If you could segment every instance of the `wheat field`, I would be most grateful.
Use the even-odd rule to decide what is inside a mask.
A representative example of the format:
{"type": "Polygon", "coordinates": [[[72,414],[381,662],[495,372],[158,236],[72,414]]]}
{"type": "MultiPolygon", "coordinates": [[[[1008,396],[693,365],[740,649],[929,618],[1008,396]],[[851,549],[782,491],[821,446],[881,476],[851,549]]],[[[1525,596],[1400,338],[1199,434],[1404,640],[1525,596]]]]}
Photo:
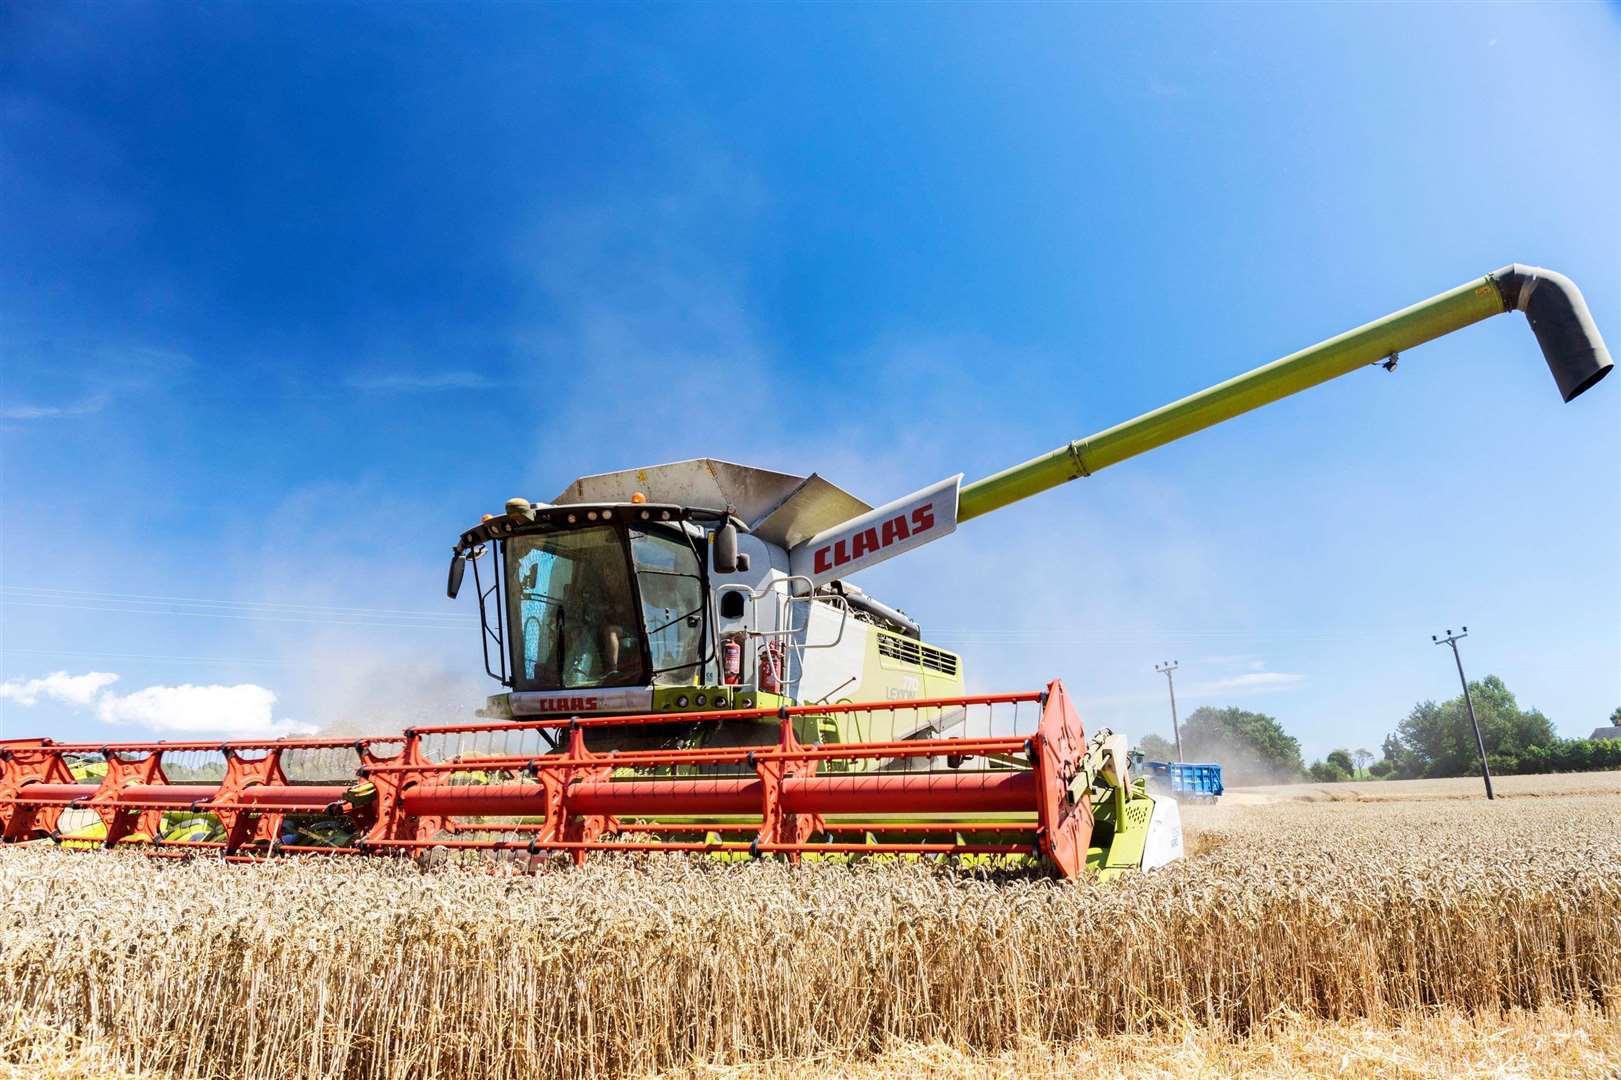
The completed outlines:
{"type": "Polygon", "coordinates": [[[426,873],[407,862],[154,863],[129,852],[0,851],[0,997],[15,1007],[0,1023],[0,1057],[23,1075],[290,1078],[690,1077],[1071,1075],[1082,1066],[1099,1075],[1615,1075],[1621,1068],[1621,842],[1612,787],[1548,785],[1492,803],[1454,798],[1286,803],[1189,810],[1190,857],[1181,865],[1103,886],[1022,876],[989,877],[912,863],[730,865],[678,857],[610,860],[523,877],[488,868],[442,867],[426,873]]]}
{"type": "MultiPolygon", "coordinates": [[[[1372,802],[1423,801],[1446,799],[1479,800],[1483,795],[1483,784],[1478,776],[1436,779],[1376,780],[1324,783],[1309,782],[1281,785],[1229,788],[1222,801],[1224,807],[1271,804],[1282,801],[1372,802]]],[[[1494,776],[1493,786],[1496,796],[1507,799],[1557,797],[1579,794],[1605,794],[1621,796],[1621,771],[1579,773],[1494,776]]]]}
{"type": "MultiPolygon", "coordinates": [[[[1246,1080],[1291,1080],[1304,1076],[1330,1076],[1340,1080],[1418,1080],[1436,1077],[1525,1078],[1570,1077],[1614,1080],[1621,1055],[1621,1027],[1596,1010],[1548,1009],[1488,1016],[1443,1010],[1409,1016],[1389,1025],[1365,1021],[1321,1021],[1283,1015],[1237,1038],[1195,1027],[1149,1034],[1092,1037],[1060,1045],[1032,1043],[994,1054],[977,1054],[941,1044],[898,1046],[869,1058],[825,1058],[694,1066],[660,1074],[647,1080],[1071,1080],[1078,1076],[1135,1080],[1177,1080],[1181,1078],[1242,1077],[1246,1080]]],[[[136,1080],[161,1074],[137,1074],[119,1066],[108,1048],[42,1029],[29,1038],[26,1051],[12,1065],[0,1062],[2,1080],[136,1080]]]]}

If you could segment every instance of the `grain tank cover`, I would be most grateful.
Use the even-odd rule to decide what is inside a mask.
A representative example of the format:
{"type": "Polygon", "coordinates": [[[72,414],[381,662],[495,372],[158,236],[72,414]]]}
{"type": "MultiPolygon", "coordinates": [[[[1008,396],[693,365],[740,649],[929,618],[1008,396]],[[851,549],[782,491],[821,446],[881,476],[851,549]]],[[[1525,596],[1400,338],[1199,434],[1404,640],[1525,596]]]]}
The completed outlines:
{"type": "Polygon", "coordinates": [[[815,474],[803,477],[711,458],[703,458],[593,475],[577,479],[553,500],[554,504],[628,502],[637,491],[652,502],[718,509],[730,508],[762,540],[788,548],[823,530],[870,510],[871,506],[815,474]]]}

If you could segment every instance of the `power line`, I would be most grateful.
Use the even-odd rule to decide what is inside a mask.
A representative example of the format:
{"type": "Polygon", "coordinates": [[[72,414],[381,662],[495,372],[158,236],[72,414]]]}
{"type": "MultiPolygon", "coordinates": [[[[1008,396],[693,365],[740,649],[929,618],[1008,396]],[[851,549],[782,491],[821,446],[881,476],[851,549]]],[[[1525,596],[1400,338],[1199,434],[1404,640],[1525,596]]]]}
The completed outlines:
{"type": "Polygon", "coordinates": [[[1230,630],[1158,628],[1135,634],[1066,634],[1062,636],[1036,631],[1017,630],[1001,631],[980,629],[957,631],[946,629],[925,630],[927,640],[943,643],[1026,645],[1031,644],[1084,644],[1096,642],[1137,642],[1149,644],[1171,640],[1243,641],[1248,640],[1296,640],[1307,639],[1329,641],[1375,639],[1389,636],[1391,629],[1370,629],[1340,632],[1298,631],[1283,629],[1230,630]]]}
{"type": "Polygon", "coordinates": [[[384,609],[158,596],[6,585],[0,592],[0,605],[55,610],[155,616],[182,616],[256,622],[348,626],[383,629],[419,629],[464,631],[477,621],[470,616],[399,609],[384,609]]]}
{"type": "Polygon", "coordinates": [[[204,605],[274,609],[289,609],[322,612],[338,612],[373,615],[399,615],[429,618],[445,617],[440,614],[419,609],[391,609],[291,603],[259,600],[225,600],[213,598],[121,593],[101,590],[79,590],[32,586],[7,585],[0,587],[0,591],[53,596],[204,605]]]}
{"type": "MultiPolygon", "coordinates": [[[[414,609],[399,609],[255,600],[239,600],[28,586],[0,585],[0,592],[15,594],[18,606],[59,606],[97,601],[115,605],[127,603],[144,613],[166,613],[166,609],[152,605],[174,605],[304,616],[356,617],[391,621],[398,617],[408,621],[461,626],[475,621],[474,616],[414,609]]],[[[1319,630],[1276,630],[1233,628],[1154,629],[1135,634],[1067,634],[1061,637],[1040,630],[975,628],[967,629],[940,628],[927,636],[941,643],[1026,645],[1031,644],[1076,645],[1103,643],[1133,643],[1152,644],[1171,639],[1253,640],[1314,638],[1333,640],[1382,637],[1392,632],[1392,628],[1375,628],[1345,632],[1327,632],[1319,630]]]]}
{"type": "Polygon", "coordinates": [[[199,617],[253,622],[362,627],[381,629],[418,629],[466,632],[467,623],[455,624],[401,621],[386,621],[358,618],[342,618],[326,619],[310,617],[281,617],[267,614],[215,612],[177,609],[126,607],[111,605],[65,604],[15,600],[6,600],[3,606],[116,614],[199,617]]]}
{"type": "MultiPolygon", "coordinates": [[[[251,622],[341,626],[374,629],[418,629],[465,632],[477,622],[476,616],[449,612],[214,598],[8,585],[0,587],[0,606],[143,616],[181,616],[251,622]]],[[[1274,639],[1336,641],[1381,637],[1391,631],[1374,629],[1348,632],[1226,629],[1158,629],[1133,634],[1045,633],[1035,630],[974,628],[961,630],[941,629],[929,634],[929,640],[948,646],[1011,647],[1154,646],[1170,641],[1199,642],[1269,641],[1274,639]]]]}
{"type": "Polygon", "coordinates": [[[164,662],[285,667],[297,666],[287,661],[243,658],[186,656],[155,654],[122,653],[74,650],[61,650],[9,647],[4,651],[8,654],[68,657],[99,660],[135,660],[155,662],[164,662]]]}

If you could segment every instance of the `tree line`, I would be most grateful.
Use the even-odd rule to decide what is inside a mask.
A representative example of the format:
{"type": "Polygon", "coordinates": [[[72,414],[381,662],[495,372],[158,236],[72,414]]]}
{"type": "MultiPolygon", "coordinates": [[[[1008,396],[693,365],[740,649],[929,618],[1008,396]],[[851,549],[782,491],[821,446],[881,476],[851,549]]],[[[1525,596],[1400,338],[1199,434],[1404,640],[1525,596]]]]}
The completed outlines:
{"type": "MultiPolygon", "coordinates": [[[[1462,695],[1444,702],[1419,702],[1383,742],[1378,756],[1366,749],[1339,748],[1307,766],[1298,743],[1273,716],[1234,708],[1200,707],[1181,724],[1184,758],[1222,763],[1225,782],[1236,786],[1293,782],[1306,779],[1327,783],[1358,778],[1407,779],[1476,775],[1479,769],[1477,748],[1462,695]]],[[[1469,684],[1490,768],[1495,775],[1621,769],[1621,738],[1561,738],[1547,717],[1536,709],[1523,709],[1501,679],[1494,675],[1469,684]]],[[[1175,760],[1175,747],[1169,740],[1151,733],[1138,743],[1145,757],[1154,760],[1175,760]]],[[[1609,725],[1621,725],[1621,707],[1610,716],[1609,725]]]]}
{"type": "MultiPolygon", "coordinates": [[[[1468,684],[1492,773],[1513,774],[1621,769],[1621,738],[1563,738],[1557,735],[1550,720],[1537,709],[1523,709],[1501,679],[1494,675],[1468,684]]],[[[1463,695],[1441,703],[1421,701],[1382,743],[1382,756],[1370,769],[1373,776],[1398,779],[1461,776],[1479,773],[1478,752],[1463,695]]],[[[1610,725],[1621,724],[1621,707],[1610,716],[1610,725]]]]}

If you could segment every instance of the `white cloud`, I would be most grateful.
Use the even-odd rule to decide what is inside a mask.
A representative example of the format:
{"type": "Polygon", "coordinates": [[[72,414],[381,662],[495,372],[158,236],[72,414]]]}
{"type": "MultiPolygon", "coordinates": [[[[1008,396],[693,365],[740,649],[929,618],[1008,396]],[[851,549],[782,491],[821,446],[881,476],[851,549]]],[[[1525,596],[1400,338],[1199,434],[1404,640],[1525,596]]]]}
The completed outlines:
{"type": "Polygon", "coordinates": [[[22,706],[33,706],[42,698],[80,707],[87,707],[93,704],[102,690],[118,680],[119,675],[103,672],[92,672],[75,676],[61,670],[39,678],[25,680],[13,678],[0,684],[0,701],[12,701],[22,706]]]}
{"type": "Polygon", "coordinates": [[[277,697],[272,690],[252,684],[198,686],[186,684],[172,687],[154,686],[125,695],[106,694],[97,702],[99,718],[106,723],[138,726],[156,731],[257,737],[308,734],[316,729],[311,725],[274,717],[272,710],[277,697]]]}
{"type": "Polygon", "coordinates": [[[352,376],[346,381],[349,387],[362,391],[394,393],[426,392],[440,390],[469,390],[493,388],[497,384],[481,373],[463,370],[448,370],[432,372],[395,372],[352,376]]]}
{"type": "Polygon", "coordinates": [[[1188,696],[1208,696],[1216,694],[1230,694],[1276,690],[1295,685],[1304,681],[1306,677],[1302,674],[1259,671],[1252,671],[1247,673],[1195,684],[1186,691],[1188,696]]]}
{"type": "Polygon", "coordinates": [[[0,348],[11,362],[11,387],[26,386],[29,400],[15,400],[0,404],[0,421],[28,423],[65,420],[95,415],[127,399],[169,383],[194,365],[189,355],[171,349],[125,344],[86,344],[69,341],[43,341],[8,338],[0,341],[0,348]]]}
{"type": "MultiPolygon", "coordinates": [[[[1175,692],[1179,701],[1207,701],[1217,699],[1216,704],[1226,703],[1233,699],[1284,691],[1304,683],[1308,677],[1302,674],[1252,670],[1259,661],[1247,661],[1246,666],[1252,669],[1244,673],[1220,676],[1200,681],[1176,682],[1175,692]]],[[[1166,686],[1161,680],[1157,685],[1128,693],[1094,694],[1083,688],[1076,690],[1077,696],[1088,708],[1109,710],[1115,724],[1123,729],[1135,724],[1142,707],[1162,707],[1167,700],[1166,686]]],[[[1244,657],[1229,657],[1229,661],[1241,661],[1244,657]]]]}
{"type": "Polygon", "coordinates": [[[0,698],[28,708],[48,699],[82,709],[94,708],[99,718],[107,724],[133,726],[160,733],[213,734],[242,737],[276,737],[312,733],[315,726],[274,716],[275,692],[255,684],[154,686],[123,695],[106,690],[120,678],[114,673],[94,672],[78,675],[56,672],[41,678],[8,680],[0,686],[0,698]]]}
{"type": "Polygon", "coordinates": [[[89,415],[102,411],[111,400],[106,394],[98,394],[70,404],[58,405],[43,405],[23,403],[0,406],[0,420],[13,421],[28,421],[62,419],[89,415]]]}

